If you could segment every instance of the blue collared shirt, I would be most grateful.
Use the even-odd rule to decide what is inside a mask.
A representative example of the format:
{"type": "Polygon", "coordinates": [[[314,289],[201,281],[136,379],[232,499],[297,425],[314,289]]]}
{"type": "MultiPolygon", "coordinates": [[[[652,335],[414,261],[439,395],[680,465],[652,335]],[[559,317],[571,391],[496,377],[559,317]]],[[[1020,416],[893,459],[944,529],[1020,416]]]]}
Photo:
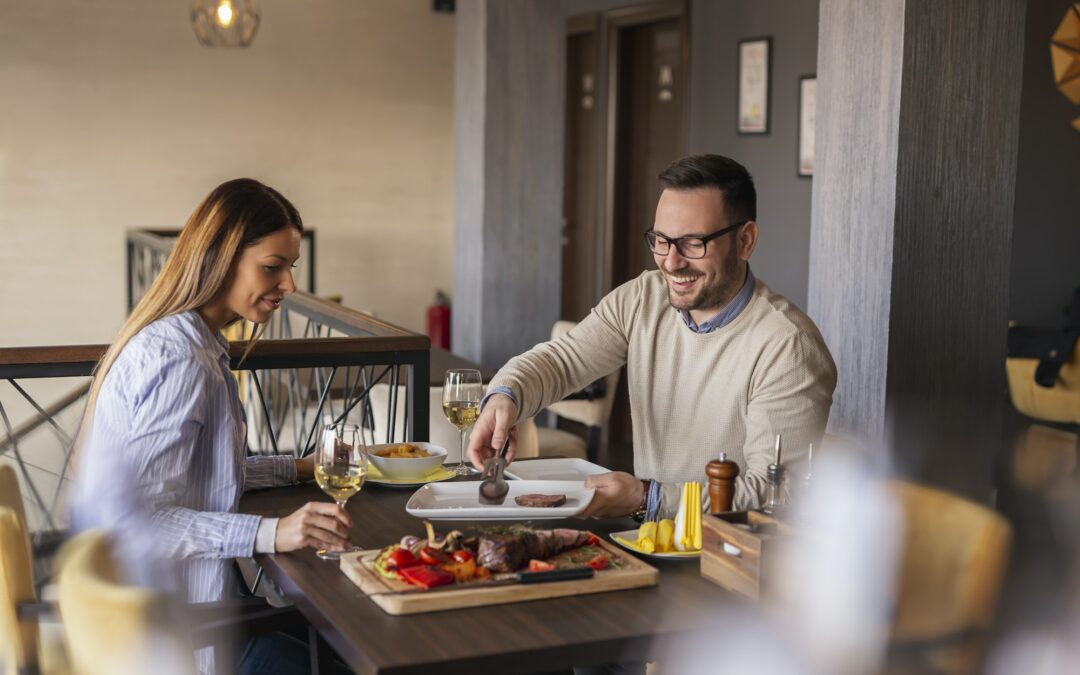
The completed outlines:
{"type": "Polygon", "coordinates": [[[689,312],[685,310],[678,310],[685,324],[693,331],[700,334],[710,333],[731,323],[745,308],[749,303],[752,297],[756,281],[748,264],[747,273],[743,286],[733,299],[719,311],[717,315],[699,325],[693,320],[689,312]]]}
{"type": "Polygon", "coordinates": [[[230,558],[252,556],[261,517],[237,512],[242,491],[295,482],[295,463],[290,456],[245,458],[245,425],[236,381],[229,368],[228,343],[193,311],[166,317],[147,326],[129,341],[107,374],[101,386],[87,440],[79,450],[70,511],[74,529],[104,528],[113,532],[119,560],[131,582],[176,591],[189,602],[218,601],[230,595],[235,587],[230,558]]]}

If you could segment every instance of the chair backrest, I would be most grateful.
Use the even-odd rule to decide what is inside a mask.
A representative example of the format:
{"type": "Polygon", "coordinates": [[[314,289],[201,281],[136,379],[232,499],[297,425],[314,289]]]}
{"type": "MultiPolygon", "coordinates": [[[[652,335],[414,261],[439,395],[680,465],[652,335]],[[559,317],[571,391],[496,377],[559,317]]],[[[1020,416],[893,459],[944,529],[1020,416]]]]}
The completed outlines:
{"type": "Polygon", "coordinates": [[[1043,421],[1080,424],[1080,347],[1077,347],[1058,373],[1058,380],[1054,387],[1043,387],[1035,382],[1035,372],[1039,364],[1038,358],[1006,358],[1006,372],[1010,395],[1014,407],[1025,415],[1043,421]]]}
{"type": "MultiPolygon", "coordinates": [[[[605,425],[610,417],[620,374],[619,369],[605,376],[606,389],[603,397],[592,400],[565,400],[550,405],[548,409],[561,417],[579,422],[591,427],[601,427],[605,425]]],[[[555,340],[563,336],[576,326],[577,322],[567,321],[557,321],[552,328],[551,339],[555,340]]]]}
{"type": "Polygon", "coordinates": [[[890,481],[889,487],[902,505],[906,523],[904,554],[893,635],[896,640],[921,640],[985,629],[991,625],[1011,546],[1012,528],[1001,515],[986,507],[953,494],[925,486],[901,481],[890,481]]]}
{"type": "Polygon", "coordinates": [[[96,530],[82,533],[66,543],[60,553],[59,592],[59,608],[64,625],[73,673],[80,675],[132,675],[145,672],[188,674],[195,672],[194,657],[189,636],[172,614],[173,607],[164,595],[153,590],[122,584],[105,532],[96,530]]]}
{"type": "Polygon", "coordinates": [[[17,476],[13,466],[0,464],[0,506],[10,507],[15,513],[24,530],[29,534],[29,528],[26,518],[24,505],[17,476]]]}
{"type": "Polygon", "coordinates": [[[25,529],[24,520],[9,506],[0,506],[0,664],[8,675],[26,672],[35,672],[39,667],[39,651],[40,637],[36,621],[20,621],[17,614],[18,603],[36,601],[36,595],[33,581],[31,549],[28,534],[25,529]]]}

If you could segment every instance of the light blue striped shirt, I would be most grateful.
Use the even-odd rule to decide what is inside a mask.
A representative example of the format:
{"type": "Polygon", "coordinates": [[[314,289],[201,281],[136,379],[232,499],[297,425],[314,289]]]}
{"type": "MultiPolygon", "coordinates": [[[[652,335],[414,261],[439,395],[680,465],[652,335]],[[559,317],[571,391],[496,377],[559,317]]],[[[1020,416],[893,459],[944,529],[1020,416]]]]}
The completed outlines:
{"type": "Polygon", "coordinates": [[[150,324],[131,339],[108,372],[101,388],[87,441],[79,451],[70,509],[72,525],[78,530],[100,527],[112,530],[120,564],[133,582],[179,593],[188,602],[216,602],[236,593],[230,558],[252,556],[261,518],[237,512],[242,491],[295,482],[296,474],[292,456],[245,458],[245,425],[236,381],[229,368],[228,343],[194,311],[170,316],[150,324]]]}

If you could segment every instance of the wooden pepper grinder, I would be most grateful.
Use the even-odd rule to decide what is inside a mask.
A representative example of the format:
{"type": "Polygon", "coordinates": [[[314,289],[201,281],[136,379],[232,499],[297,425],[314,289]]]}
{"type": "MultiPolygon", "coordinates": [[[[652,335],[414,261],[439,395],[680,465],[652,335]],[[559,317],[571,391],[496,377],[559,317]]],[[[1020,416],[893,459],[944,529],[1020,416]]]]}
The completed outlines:
{"type": "Polygon", "coordinates": [[[732,510],[735,491],[735,478],[741,473],[738,465],[733,461],[728,459],[726,453],[721,453],[720,458],[709,462],[706,468],[706,473],[708,477],[708,487],[710,499],[710,513],[716,514],[732,510]]]}

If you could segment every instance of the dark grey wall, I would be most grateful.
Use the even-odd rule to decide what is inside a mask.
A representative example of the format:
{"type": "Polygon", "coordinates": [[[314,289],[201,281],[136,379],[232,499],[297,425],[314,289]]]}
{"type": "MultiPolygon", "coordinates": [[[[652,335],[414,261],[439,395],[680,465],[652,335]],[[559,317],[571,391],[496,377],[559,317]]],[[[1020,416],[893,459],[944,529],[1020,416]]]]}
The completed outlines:
{"type": "Polygon", "coordinates": [[[758,195],[759,244],[751,263],[756,275],[802,308],[806,309],[811,217],[811,179],[797,177],[796,166],[799,76],[816,72],[818,36],[818,0],[798,2],[787,0],[700,0],[692,4],[691,29],[690,152],[717,152],[742,162],[755,178],[758,195]],[[736,130],[737,46],[739,39],[772,36],[771,113],[769,135],[737,135],[736,130]]]}
{"type": "Polygon", "coordinates": [[[1062,320],[1061,307],[1066,304],[1071,290],[1080,285],[1080,201],[1076,196],[1080,188],[1080,133],[1071,127],[1071,121],[1080,115],[1080,107],[1073,105],[1054,85],[1049,52],[1050,39],[1071,4],[1071,0],[1028,0],[1016,193],[1014,235],[1012,252],[1009,317],[1024,324],[1058,326],[1062,320]]]}
{"type": "MultiPolygon", "coordinates": [[[[458,0],[455,75],[455,236],[453,349],[457,353],[492,366],[546,338],[559,314],[560,258],[552,242],[559,241],[562,176],[563,67],[566,17],[644,3],[624,0],[458,0]]],[[[758,187],[761,240],[752,262],[756,274],[801,307],[806,307],[809,250],[811,179],[796,177],[798,77],[815,70],[817,37],[817,0],[691,0],[691,73],[688,146],[689,152],[716,152],[737,158],[754,174],[758,187]],[[742,138],[734,133],[737,40],[763,35],[774,37],[770,134],[742,138]]]]}

